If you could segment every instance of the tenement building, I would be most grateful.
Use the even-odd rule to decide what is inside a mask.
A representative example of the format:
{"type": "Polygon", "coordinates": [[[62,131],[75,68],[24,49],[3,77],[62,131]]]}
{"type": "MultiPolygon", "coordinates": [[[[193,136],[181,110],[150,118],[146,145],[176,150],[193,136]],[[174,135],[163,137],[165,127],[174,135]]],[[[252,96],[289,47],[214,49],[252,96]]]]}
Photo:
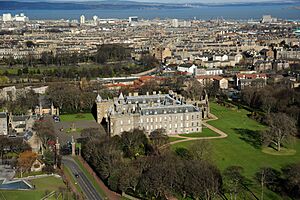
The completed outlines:
{"type": "MultiPolygon", "coordinates": [[[[139,95],[136,93],[125,96],[121,93],[118,98],[103,100],[99,94],[96,99],[97,109],[97,123],[106,123],[108,132],[112,136],[119,135],[124,131],[128,131],[135,128],[144,129],[148,134],[157,129],[164,129],[168,135],[173,134],[198,132],[202,132],[202,117],[208,115],[203,113],[203,110],[208,112],[209,109],[205,108],[202,110],[203,104],[201,101],[197,102],[192,102],[187,100],[182,96],[170,91],[169,94],[163,94],[154,92],[152,95],[147,94],[145,95],[139,95]]],[[[206,104],[208,107],[208,101],[206,100],[206,104]]]]}

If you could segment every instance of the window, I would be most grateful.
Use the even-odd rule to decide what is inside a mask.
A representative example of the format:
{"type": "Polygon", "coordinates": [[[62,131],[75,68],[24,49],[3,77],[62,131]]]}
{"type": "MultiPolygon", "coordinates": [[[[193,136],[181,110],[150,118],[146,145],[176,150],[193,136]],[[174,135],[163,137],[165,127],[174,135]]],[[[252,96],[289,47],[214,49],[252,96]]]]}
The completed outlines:
{"type": "Polygon", "coordinates": [[[128,121],[128,124],[132,123],[131,122],[130,118],[128,121]]]}
{"type": "Polygon", "coordinates": [[[181,120],[183,120],[183,116],[181,116],[181,120]]]}
{"type": "Polygon", "coordinates": [[[175,124],[175,128],[177,128],[177,124],[175,124]]]}
{"type": "Polygon", "coordinates": [[[194,119],[194,115],[191,115],[191,119],[193,120],[194,119]]]}
{"type": "Polygon", "coordinates": [[[171,129],[172,128],[172,124],[169,124],[169,128],[171,129]]]}
{"type": "Polygon", "coordinates": [[[192,121],[191,126],[194,126],[194,123],[192,121]]]}
{"type": "Polygon", "coordinates": [[[183,123],[181,123],[181,127],[183,127],[183,123]]]}
{"type": "Polygon", "coordinates": [[[162,121],[162,117],[160,117],[159,121],[161,122],[162,121]]]}
{"type": "Polygon", "coordinates": [[[121,119],[120,124],[123,125],[123,121],[121,119]]]}
{"type": "Polygon", "coordinates": [[[120,132],[123,132],[123,128],[119,129],[122,131],[120,132]]]}
{"type": "Polygon", "coordinates": [[[188,121],[186,124],[186,127],[190,126],[189,125],[188,121]]]}
{"type": "Polygon", "coordinates": [[[143,119],[141,117],[140,122],[143,123],[143,119]]]}
{"type": "Polygon", "coordinates": [[[146,121],[149,122],[149,118],[147,118],[146,121]]]}
{"type": "Polygon", "coordinates": [[[153,118],[151,117],[150,121],[151,119],[151,122],[153,122],[153,118]]]}
{"type": "Polygon", "coordinates": [[[187,120],[189,120],[189,116],[187,114],[186,119],[187,120]]]}

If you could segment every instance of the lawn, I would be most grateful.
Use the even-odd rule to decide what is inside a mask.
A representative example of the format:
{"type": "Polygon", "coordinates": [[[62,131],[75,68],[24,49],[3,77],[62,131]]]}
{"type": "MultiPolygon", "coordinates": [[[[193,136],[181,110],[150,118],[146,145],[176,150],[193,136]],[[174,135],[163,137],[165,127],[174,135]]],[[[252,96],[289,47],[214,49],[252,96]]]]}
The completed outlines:
{"type": "MultiPolygon", "coordinates": [[[[229,166],[235,165],[244,167],[244,175],[251,180],[260,167],[270,167],[278,169],[290,163],[299,162],[300,160],[300,140],[296,139],[290,144],[287,146],[291,149],[297,150],[295,154],[287,156],[283,155],[274,155],[263,153],[258,141],[258,132],[266,128],[266,127],[251,119],[247,115],[249,112],[243,109],[230,108],[226,108],[215,103],[211,103],[211,112],[219,118],[218,120],[207,122],[210,124],[223,131],[228,134],[228,137],[224,139],[212,140],[210,142],[213,148],[212,159],[218,167],[222,170],[229,166]]],[[[193,141],[185,142],[173,145],[173,148],[180,147],[184,147],[188,148],[193,141]]]]}
{"type": "Polygon", "coordinates": [[[195,138],[208,137],[213,137],[218,136],[220,135],[211,130],[205,127],[203,127],[202,132],[193,133],[185,134],[180,134],[180,136],[189,137],[195,138]]]}
{"type": "Polygon", "coordinates": [[[184,140],[184,138],[181,138],[169,136],[169,137],[168,141],[171,142],[177,141],[180,140],[184,140]]]}
{"type": "Polygon", "coordinates": [[[66,114],[60,115],[61,122],[62,121],[67,121],[72,122],[77,121],[90,120],[94,120],[94,118],[92,114],[90,113],[78,113],[76,114],[66,114]]]}
{"type": "Polygon", "coordinates": [[[34,190],[23,191],[9,190],[0,190],[0,199],[15,200],[39,200],[46,195],[46,192],[51,193],[49,192],[56,191],[61,187],[66,187],[63,182],[62,179],[54,177],[47,177],[45,178],[38,178],[30,181],[30,183],[36,187],[34,190]]]}

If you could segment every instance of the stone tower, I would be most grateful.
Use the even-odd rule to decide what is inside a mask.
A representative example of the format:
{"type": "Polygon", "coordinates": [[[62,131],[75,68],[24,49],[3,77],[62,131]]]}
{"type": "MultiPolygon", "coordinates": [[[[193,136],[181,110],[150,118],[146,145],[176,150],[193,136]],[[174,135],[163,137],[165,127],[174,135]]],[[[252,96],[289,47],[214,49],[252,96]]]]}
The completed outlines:
{"type": "Polygon", "coordinates": [[[113,106],[113,101],[108,99],[108,100],[101,99],[103,98],[98,94],[97,98],[96,99],[97,116],[97,123],[101,124],[100,123],[102,122],[103,118],[107,118],[108,117],[107,114],[110,107],[113,106]]]}

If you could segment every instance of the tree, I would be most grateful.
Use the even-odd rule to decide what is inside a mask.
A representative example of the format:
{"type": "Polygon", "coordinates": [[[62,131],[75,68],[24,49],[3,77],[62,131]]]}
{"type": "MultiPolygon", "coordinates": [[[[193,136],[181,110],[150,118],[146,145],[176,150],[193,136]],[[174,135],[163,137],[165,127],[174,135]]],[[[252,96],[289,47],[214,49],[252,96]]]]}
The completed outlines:
{"type": "Polygon", "coordinates": [[[203,91],[203,85],[198,81],[196,80],[198,79],[193,79],[188,82],[187,83],[187,87],[184,92],[184,96],[194,100],[200,100],[200,96],[202,95],[203,91]]]}
{"type": "Polygon", "coordinates": [[[193,142],[194,143],[190,146],[189,151],[190,151],[193,158],[193,159],[198,160],[210,160],[210,156],[212,152],[212,148],[210,143],[207,141],[203,140],[200,140],[193,142]]]}
{"type": "Polygon", "coordinates": [[[124,153],[126,157],[131,158],[136,157],[140,155],[145,155],[146,151],[147,143],[148,145],[148,140],[143,130],[135,129],[131,130],[133,131],[126,132],[126,131],[122,133],[121,138],[122,148],[124,153]]]}
{"type": "Polygon", "coordinates": [[[168,137],[166,134],[166,133],[165,129],[157,129],[153,131],[150,134],[149,138],[152,145],[154,145],[154,147],[158,149],[160,147],[168,143],[169,138],[168,137]]]}
{"type": "Polygon", "coordinates": [[[282,169],[283,175],[285,182],[283,185],[284,185],[286,192],[289,196],[295,199],[300,199],[300,163],[295,163],[297,164],[292,164],[287,166],[282,169]]]}
{"type": "Polygon", "coordinates": [[[37,157],[37,154],[31,151],[26,151],[22,153],[19,156],[18,160],[18,164],[17,164],[21,172],[21,176],[24,171],[28,171],[31,167],[33,163],[37,157]]]}
{"type": "Polygon", "coordinates": [[[54,141],[55,139],[55,133],[54,129],[53,122],[48,119],[46,119],[42,121],[36,121],[33,127],[33,128],[37,133],[37,135],[41,140],[43,147],[46,148],[48,147],[48,142],[50,141],[54,141]]]}
{"type": "Polygon", "coordinates": [[[264,190],[265,186],[268,186],[275,185],[278,181],[280,174],[281,173],[271,168],[263,167],[264,168],[260,168],[260,169],[255,175],[255,179],[260,183],[261,187],[261,200],[265,199],[264,198],[264,190]]]}
{"type": "Polygon", "coordinates": [[[237,199],[237,195],[243,190],[243,185],[245,182],[245,178],[242,174],[243,170],[243,168],[239,166],[231,166],[227,168],[226,168],[223,173],[224,187],[225,191],[229,193],[230,195],[230,199],[237,199]]]}
{"type": "Polygon", "coordinates": [[[26,41],[26,46],[29,48],[31,48],[35,46],[35,43],[32,41],[26,41]]]}
{"type": "Polygon", "coordinates": [[[185,176],[184,189],[188,195],[189,195],[195,199],[205,199],[207,200],[214,199],[220,190],[222,181],[221,175],[218,169],[213,165],[205,161],[200,161],[195,160],[191,161],[186,161],[185,164],[185,169],[186,171],[185,176]]]}
{"type": "Polygon", "coordinates": [[[282,143],[288,140],[290,136],[296,135],[297,131],[296,124],[295,120],[284,113],[271,113],[267,118],[267,122],[269,126],[269,131],[268,129],[265,133],[265,137],[264,138],[273,143],[277,146],[277,151],[281,150],[282,143]]]}
{"type": "Polygon", "coordinates": [[[142,55],[140,61],[144,66],[157,67],[159,66],[159,62],[155,57],[150,55],[151,54],[145,54],[147,55],[142,55]]]}

